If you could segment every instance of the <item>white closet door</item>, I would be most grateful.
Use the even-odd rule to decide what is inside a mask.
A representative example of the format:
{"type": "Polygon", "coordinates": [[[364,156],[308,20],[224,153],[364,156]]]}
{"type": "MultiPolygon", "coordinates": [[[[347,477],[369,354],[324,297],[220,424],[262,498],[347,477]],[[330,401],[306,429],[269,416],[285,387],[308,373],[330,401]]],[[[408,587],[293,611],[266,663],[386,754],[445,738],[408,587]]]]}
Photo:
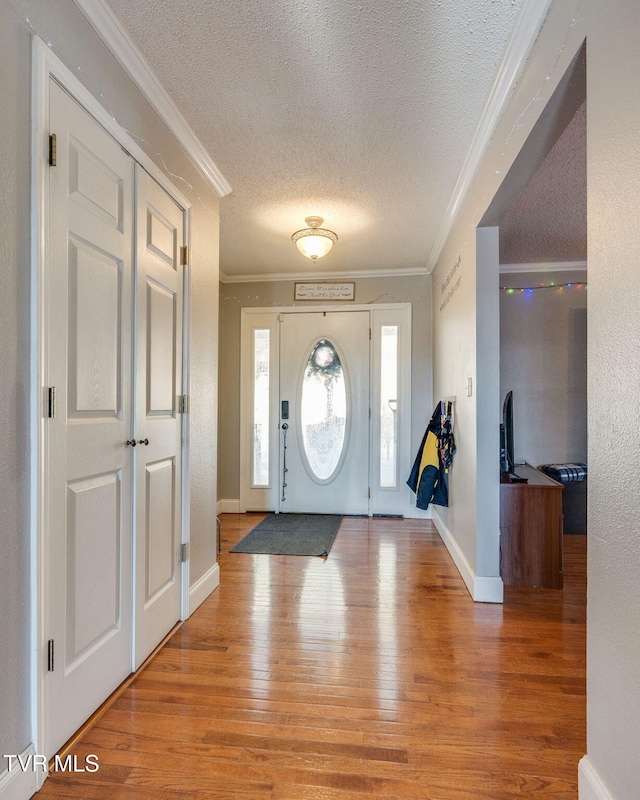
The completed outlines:
{"type": "Polygon", "coordinates": [[[52,640],[54,659],[45,677],[45,753],[51,757],[131,671],[132,575],[132,447],[125,445],[131,434],[131,341],[133,160],[52,80],[50,96],[50,131],[57,136],[57,166],[50,167],[49,222],[49,256],[44,299],[47,324],[44,339],[45,386],[55,387],[55,417],[45,420],[46,511],[44,564],[45,582],[45,634],[41,643],[44,669],[48,640],[52,640]]]}
{"type": "Polygon", "coordinates": [[[181,611],[181,571],[180,550],[182,539],[181,472],[182,418],[178,408],[179,396],[182,392],[182,335],[183,273],[181,249],[184,243],[184,213],[164,190],[140,167],[136,165],[137,240],[136,359],[137,376],[135,426],[138,444],[135,449],[136,543],[136,594],[135,663],[136,669],[179,619],[181,611]]]}

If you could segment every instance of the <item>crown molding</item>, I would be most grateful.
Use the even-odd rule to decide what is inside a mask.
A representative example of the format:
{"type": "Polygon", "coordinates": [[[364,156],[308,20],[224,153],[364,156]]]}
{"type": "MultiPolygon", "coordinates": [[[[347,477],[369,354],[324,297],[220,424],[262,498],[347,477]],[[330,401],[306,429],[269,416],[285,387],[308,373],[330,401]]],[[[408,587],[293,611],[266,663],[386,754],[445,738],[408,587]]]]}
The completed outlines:
{"type": "Polygon", "coordinates": [[[509,264],[500,264],[499,269],[499,273],[522,273],[545,272],[585,271],[589,268],[586,260],[583,261],[544,262],[509,264]]]}
{"type": "Polygon", "coordinates": [[[74,0],[75,4],[144,96],[178,141],[194,164],[219,197],[223,197],[231,192],[231,187],[154,73],[151,67],[114,13],[104,0],[74,0]]]}
{"type": "Polygon", "coordinates": [[[525,0],[508,43],[496,77],[456,184],[444,218],[431,251],[426,267],[429,274],[433,271],[456,221],[458,214],[493,136],[500,118],[505,109],[548,13],[552,0],[525,0]]]}
{"type": "Polygon", "coordinates": [[[220,270],[219,279],[221,283],[243,283],[289,281],[322,281],[326,282],[339,281],[347,279],[351,280],[365,278],[390,278],[420,276],[428,277],[428,274],[424,268],[409,268],[394,270],[370,270],[334,272],[330,273],[322,272],[278,273],[243,275],[228,275],[220,270]]]}

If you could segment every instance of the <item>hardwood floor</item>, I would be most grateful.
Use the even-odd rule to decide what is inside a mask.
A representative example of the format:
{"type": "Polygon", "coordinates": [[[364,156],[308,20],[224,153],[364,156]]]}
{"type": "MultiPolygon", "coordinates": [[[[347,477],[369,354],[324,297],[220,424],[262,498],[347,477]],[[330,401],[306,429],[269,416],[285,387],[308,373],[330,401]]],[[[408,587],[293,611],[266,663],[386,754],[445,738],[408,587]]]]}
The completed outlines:
{"type": "Polygon", "coordinates": [[[585,536],[565,536],[565,589],[561,591],[506,587],[505,606],[473,603],[432,523],[412,520],[345,518],[328,559],[232,554],[228,551],[262,516],[222,515],[221,586],[184,625],[73,750],[80,764],[88,753],[99,756],[100,770],[90,774],[53,774],[37,797],[126,800],[351,800],[410,798],[433,800],[577,799],[577,763],[585,751],[585,536]]]}

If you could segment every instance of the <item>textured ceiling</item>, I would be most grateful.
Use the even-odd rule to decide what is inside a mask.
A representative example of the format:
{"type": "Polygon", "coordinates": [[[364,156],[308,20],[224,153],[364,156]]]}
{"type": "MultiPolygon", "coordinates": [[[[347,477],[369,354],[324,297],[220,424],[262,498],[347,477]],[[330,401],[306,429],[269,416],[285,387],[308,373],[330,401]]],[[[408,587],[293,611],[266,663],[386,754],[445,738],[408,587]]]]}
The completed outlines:
{"type": "Polygon", "coordinates": [[[586,104],[584,102],[567,127],[500,224],[500,264],[579,261],[587,259],[587,211],[586,104]]]}
{"type": "Polygon", "coordinates": [[[424,268],[441,223],[522,0],[375,0],[365,3],[346,0],[108,0],[114,10],[234,190],[221,201],[221,268],[228,276],[313,270],[313,265],[299,254],[289,238],[309,214],[321,215],[339,237],[338,245],[316,266],[328,272],[424,268]]]}

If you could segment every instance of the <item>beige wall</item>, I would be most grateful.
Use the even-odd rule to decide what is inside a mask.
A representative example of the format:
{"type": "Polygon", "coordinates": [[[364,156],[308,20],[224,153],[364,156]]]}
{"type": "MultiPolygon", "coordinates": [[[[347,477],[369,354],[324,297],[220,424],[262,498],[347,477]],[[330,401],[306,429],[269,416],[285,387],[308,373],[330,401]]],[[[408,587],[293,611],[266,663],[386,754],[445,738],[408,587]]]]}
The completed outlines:
{"type": "MultiPolygon", "coordinates": [[[[220,285],[220,354],[219,471],[218,498],[238,500],[239,496],[240,474],[239,470],[240,400],[240,312],[242,307],[310,305],[293,302],[294,281],[276,281],[253,283],[224,283],[220,285]]],[[[412,410],[411,449],[412,455],[419,445],[432,411],[431,358],[431,278],[427,275],[392,278],[364,278],[356,280],[355,304],[412,302],[412,410]]],[[[405,466],[408,476],[411,464],[405,466]]]]}
{"type": "Polygon", "coordinates": [[[587,21],[588,39],[587,102],[589,297],[588,322],[589,486],[588,645],[587,676],[588,756],[595,769],[599,771],[616,800],[638,797],[640,782],[640,634],[640,524],[638,520],[640,425],[638,390],[640,383],[640,297],[637,266],[640,259],[640,232],[637,209],[640,198],[640,78],[636,55],[640,50],[640,5],[634,0],[610,0],[606,3],[589,0],[587,21]]]}
{"type": "MultiPolygon", "coordinates": [[[[465,375],[475,375],[483,360],[478,331],[490,323],[479,300],[484,266],[476,257],[475,230],[496,191],[581,42],[587,37],[588,236],[589,261],[588,366],[589,506],[587,704],[588,726],[588,757],[580,764],[581,800],[604,797],[625,800],[637,797],[640,775],[637,745],[640,737],[640,599],[637,501],[640,485],[637,462],[640,445],[640,405],[636,396],[640,377],[637,263],[640,257],[640,231],[635,210],[640,196],[640,140],[637,135],[640,112],[640,79],[635,58],[640,46],[640,6],[635,0],[585,1],[554,0],[541,32],[479,168],[434,272],[434,394],[458,393],[465,375]],[[437,285],[460,256],[462,283],[445,312],[439,313],[437,285]]],[[[495,453],[481,453],[476,447],[479,424],[499,425],[500,408],[484,408],[473,399],[458,405],[458,455],[451,481],[450,532],[470,563],[480,562],[483,552],[496,549],[492,534],[477,524],[481,503],[476,490],[478,476],[495,471],[495,453]]]]}
{"type": "MultiPolygon", "coordinates": [[[[177,186],[193,204],[192,251],[192,284],[193,288],[192,345],[191,449],[193,470],[191,520],[191,578],[194,582],[215,563],[217,332],[218,296],[218,200],[210,186],[206,185],[166,127],[162,124],[70,0],[15,0],[0,3],[0,49],[2,53],[2,79],[0,83],[0,147],[2,214],[0,221],[0,260],[2,264],[3,288],[0,298],[0,329],[3,344],[0,362],[0,411],[4,423],[0,446],[0,508],[2,512],[2,554],[0,568],[0,753],[20,754],[33,739],[30,723],[29,572],[29,396],[36,389],[29,384],[30,167],[31,125],[30,27],[26,19],[62,60],[160,167],[164,162],[169,170],[185,180],[175,179],[177,186]]],[[[6,765],[0,760],[0,775],[6,765]]]]}
{"type": "MultiPolygon", "coordinates": [[[[500,401],[510,389],[514,391],[514,432],[516,460],[538,465],[544,463],[584,462],[587,458],[587,290],[575,287],[562,289],[539,289],[529,293],[500,293],[500,401]]],[[[501,286],[522,287],[537,286],[541,283],[586,283],[586,270],[581,272],[523,273],[501,275],[501,286]]]]}

